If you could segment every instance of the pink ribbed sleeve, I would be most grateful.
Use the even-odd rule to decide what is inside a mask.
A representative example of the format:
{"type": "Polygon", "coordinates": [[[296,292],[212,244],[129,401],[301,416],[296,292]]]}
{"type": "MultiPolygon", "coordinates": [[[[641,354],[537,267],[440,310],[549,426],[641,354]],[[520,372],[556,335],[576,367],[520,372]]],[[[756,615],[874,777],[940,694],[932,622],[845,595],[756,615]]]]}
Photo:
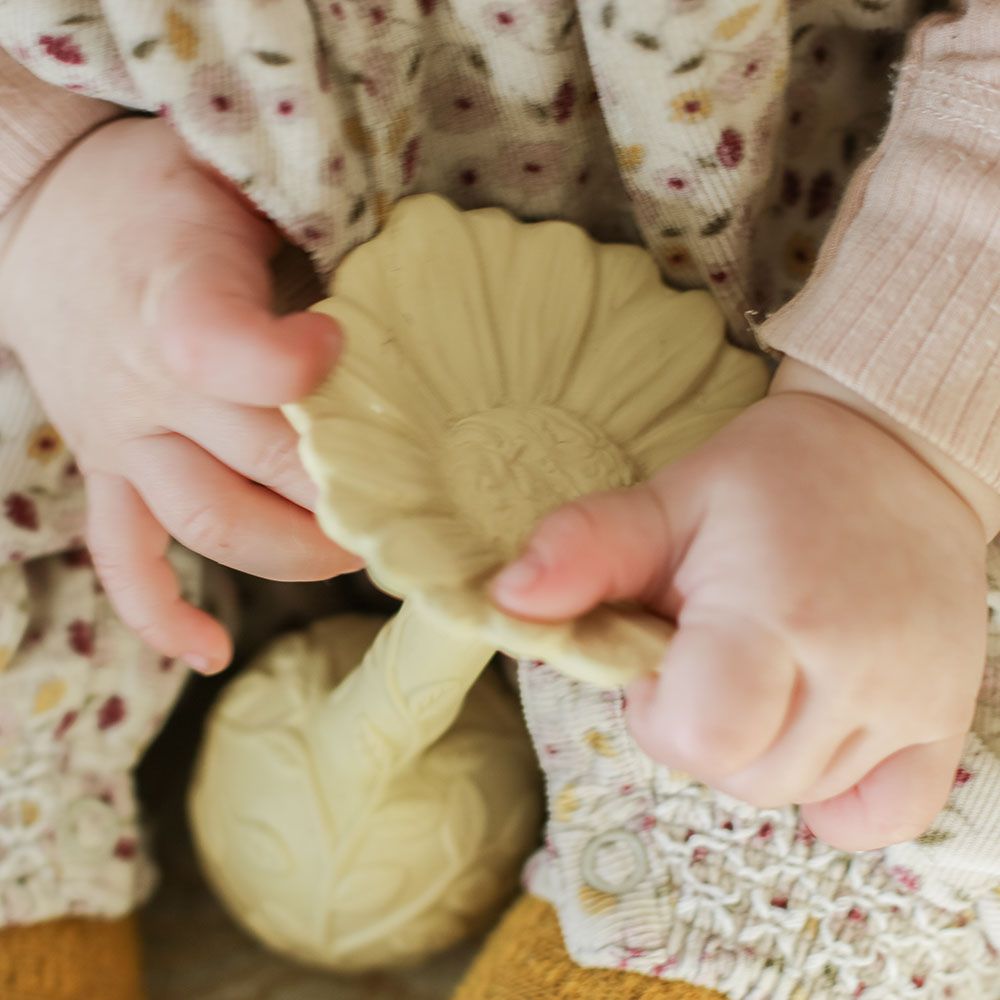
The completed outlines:
{"type": "Polygon", "coordinates": [[[102,122],[121,113],[121,109],[111,104],[76,94],[41,81],[9,56],[0,51],[0,215],[6,210],[20,192],[45,165],[76,139],[102,122]]]}
{"type": "Polygon", "coordinates": [[[827,373],[1000,490],[1000,0],[970,0],[962,13],[932,17],[917,28],[901,70],[890,124],[882,143],[853,180],[811,279],[800,294],[761,326],[762,342],[827,373]]]}

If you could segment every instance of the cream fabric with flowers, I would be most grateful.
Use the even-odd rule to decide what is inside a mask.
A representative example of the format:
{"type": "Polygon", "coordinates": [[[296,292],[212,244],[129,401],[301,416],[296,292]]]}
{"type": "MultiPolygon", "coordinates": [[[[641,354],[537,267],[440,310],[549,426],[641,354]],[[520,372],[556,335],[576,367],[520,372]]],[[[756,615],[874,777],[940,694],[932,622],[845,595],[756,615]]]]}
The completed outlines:
{"type": "MultiPolygon", "coordinates": [[[[183,682],[185,668],[150,651],[119,621],[102,590],[83,544],[84,504],[82,481],[71,455],[44,416],[13,356],[0,354],[0,695],[0,926],[54,919],[70,914],[109,917],[128,912],[149,893],[154,876],[143,841],[131,772],[148,741],[157,733],[183,682]]],[[[198,597],[201,571],[191,555],[177,557],[188,595],[198,597]]]]}
{"type": "Polygon", "coordinates": [[[524,218],[564,218],[604,239],[643,241],[674,287],[706,287],[721,305],[733,335],[750,341],[745,312],[769,313],[802,286],[847,180],[878,135],[885,117],[891,67],[903,31],[917,19],[923,5],[915,0],[267,0],[201,3],[191,0],[37,0],[0,7],[0,43],[35,73],[57,84],[169,117],[193,149],[243,188],[329,274],[347,251],[373,234],[391,203],[410,192],[435,191],[466,207],[504,206],[524,218]]]}

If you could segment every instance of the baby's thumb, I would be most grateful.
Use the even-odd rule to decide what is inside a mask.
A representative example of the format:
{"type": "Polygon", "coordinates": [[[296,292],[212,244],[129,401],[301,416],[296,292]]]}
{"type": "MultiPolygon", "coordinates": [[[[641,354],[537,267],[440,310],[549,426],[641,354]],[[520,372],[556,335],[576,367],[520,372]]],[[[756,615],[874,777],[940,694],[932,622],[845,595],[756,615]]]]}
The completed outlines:
{"type": "Polygon", "coordinates": [[[503,610],[518,617],[541,621],[555,621],[573,618],[604,602],[631,599],[645,601],[672,572],[674,559],[666,514],[654,489],[644,484],[630,489],[591,495],[560,508],[541,520],[520,556],[495,578],[491,587],[494,600],[503,610]]]}
{"type": "Polygon", "coordinates": [[[151,277],[143,305],[143,317],[156,338],[168,367],[190,388],[231,403],[271,407],[299,399],[315,387],[333,365],[340,343],[339,329],[331,318],[317,313],[299,313],[277,318],[271,309],[271,281],[266,248],[226,234],[207,232],[197,253],[167,261],[151,277]]]}

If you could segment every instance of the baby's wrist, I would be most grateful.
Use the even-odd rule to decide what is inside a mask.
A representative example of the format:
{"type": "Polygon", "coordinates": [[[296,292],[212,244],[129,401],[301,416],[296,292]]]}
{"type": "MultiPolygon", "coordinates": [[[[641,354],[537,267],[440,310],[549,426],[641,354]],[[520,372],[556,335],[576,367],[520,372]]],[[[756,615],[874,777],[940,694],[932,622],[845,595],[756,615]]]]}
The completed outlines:
{"type": "Polygon", "coordinates": [[[18,230],[48,171],[46,170],[40,174],[25,188],[18,195],[15,199],[0,216],[0,272],[2,272],[13,239],[18,230]]]}
{"type": "Polygon", "coordinates": [[[7,278],[10,268],[9,260],[12,246],[48,171],[48,169],[34,179],[31,184],[20,193],[16,199],[0,217],[0,346],[13,348],[12,333],[16,325],[7,322],[5,305],[10,301],[7,278]]]}
{"type": "Polygon", "coordinates": [[[1000,532],[1000,494],[977,476],[965,468],[949,455],[922,436],[900,424],[863,397],[817,369],[791,358],[786,358],[781,362],[772,384],[770,394],[802,393],[827,398],[846,407],[882,428],[933,470],[973,511],[982,525],[986,540],[990,540],[1000,532]]]}
{"type": "Polygon", "coordinates": [[[7,322],[5,305],[12,299],[8,289],[10,268],[10,260],[19,234],[28,217],[35,202],[45,187],[49,179],[72,152],[96,134],[122,120],[121,116],[100,122],[81,135],[45,165],[0,216],[0,346],[16,349],[14,333],[18,325],[7,322]]]}

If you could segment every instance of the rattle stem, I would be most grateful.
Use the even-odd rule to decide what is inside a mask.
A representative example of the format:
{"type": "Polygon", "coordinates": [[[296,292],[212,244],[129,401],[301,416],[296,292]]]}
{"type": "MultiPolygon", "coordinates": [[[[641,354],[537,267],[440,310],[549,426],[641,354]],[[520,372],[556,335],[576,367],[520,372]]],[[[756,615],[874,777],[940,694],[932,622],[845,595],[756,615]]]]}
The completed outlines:
{"type": "Polygon", "coordinates": [[[346,782],[363,792],[364,799],[373,799],[378,788],[397,776],[447,732],[460,714],[466,695],[496,651],[494,646],[477,639],[468,639],[444,628],[409,600],[396,615],[385,624],[359,664],[327,698],[314,717],[310,730],[325,772],[338,789],[333,802],[343,798],[346,782]]]}

